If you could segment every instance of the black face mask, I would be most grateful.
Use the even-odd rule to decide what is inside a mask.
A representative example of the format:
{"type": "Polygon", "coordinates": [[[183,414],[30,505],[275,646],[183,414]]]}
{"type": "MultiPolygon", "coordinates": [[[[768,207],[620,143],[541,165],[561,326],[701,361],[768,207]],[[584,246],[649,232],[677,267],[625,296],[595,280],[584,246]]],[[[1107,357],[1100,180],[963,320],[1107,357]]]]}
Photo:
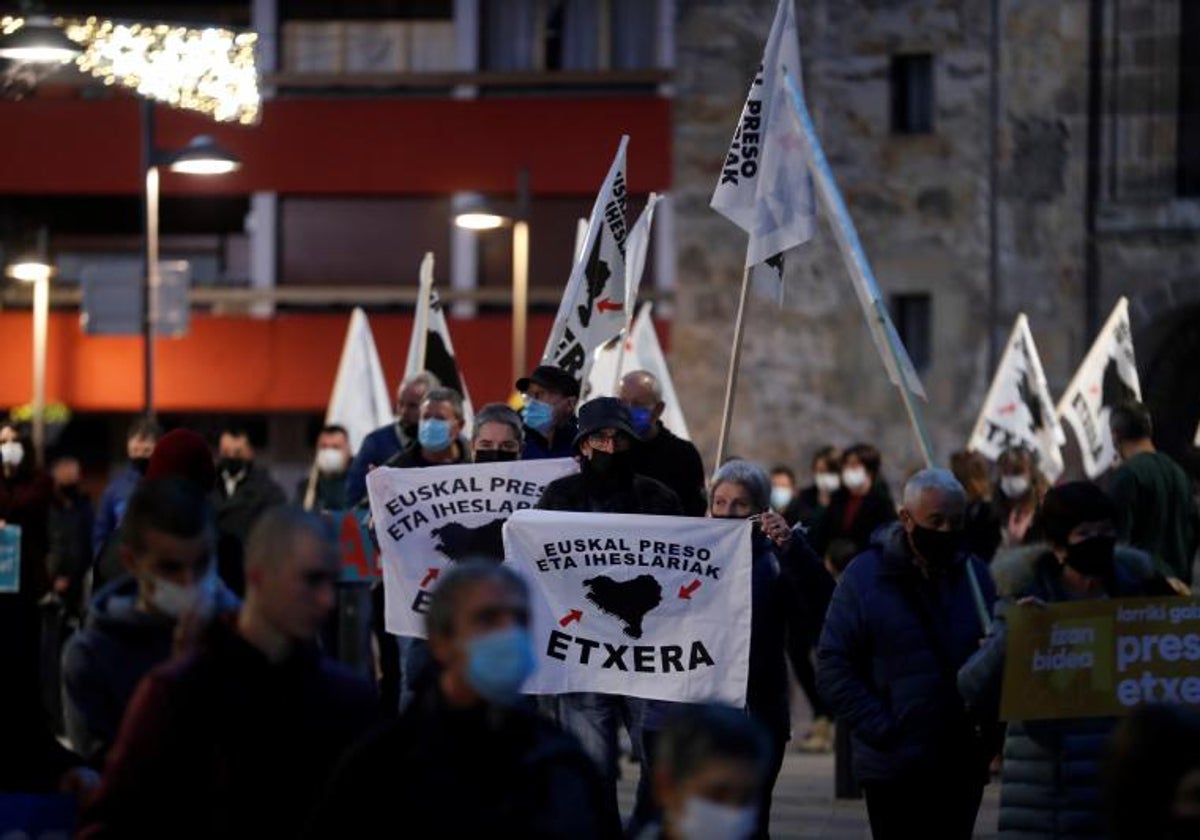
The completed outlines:
{"type": "Polygon", "coordinates": [[[134,471],[142,475],[146,475],[150,461],[149,457],[130,458],[130,464],[134,471]]]}
{"type": "Polygon", "coordinates": [[[1113,553],[1116,540],[1111,536],[1096,536],[1074,544],[1067,545],[1065,563],[1079,573],[1090,577],[1103,578],[1111,574],[1113,566],[1113,553]]]}
{"type": "Polygon", "coordinates": [[[474,457],[475,463],[485,463],[508,462],[517,461],[519,453],[514,451],[498,450],[480,450],[475,452],[474,457]]]}
{"type": "Polygon", "coordinates": [[[399,427],[403,435],[410,440],[414,440],[417,438],[419,430],[419,423],[407,424],[400,423],[399,427]]]}
{"type": "Polygon", "coordinates": [[[914,550],[928,565],[931,569],[942,569],[949,566],[960,550],[962,542],[962,532],[957,530],[949,531],[941,531],[930,529],[914,523],[914,529],[909,536],[914,550]]]}
{"type": "Polygon", "coordinates": [[[590,473],[602,479],[609,481],[623,481],[632,477],[633,471],[628,452],[610,453],[593,449],[589,460],[584,460],[584,467],[590,473]]]}
{"type": "Polygon", "coordinates": [[[249,461],[245,459],[233,457],[222,457],[218,462],[218,470],[223,474],[230,477],[240,474],[248,468],[249,461]]]}

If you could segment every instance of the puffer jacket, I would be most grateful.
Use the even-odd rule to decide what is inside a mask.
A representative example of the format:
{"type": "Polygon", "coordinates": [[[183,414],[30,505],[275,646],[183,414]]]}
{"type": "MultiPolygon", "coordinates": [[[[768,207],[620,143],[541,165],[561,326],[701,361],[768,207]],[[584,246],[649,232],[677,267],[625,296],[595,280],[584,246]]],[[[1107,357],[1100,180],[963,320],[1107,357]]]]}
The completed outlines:
{"type": "Polygon", "coordinates": [[[983,784],[987,761],[956,685],[957,670],[976,651],[983,633],[967,573],[969,563],[988,610],[996,598],[986,566],[978,558],[961,551],[943,574],[928,580],[916,566],[903,528],[895,522],[875,533],[871,548],[854,559],[840,579],[832,597],[818,647],[817,678],[819,692],[833,708],[840,724],[851,728],[854,747],[854,771],[861,782],[958,778],[975,773],[983,784]]]}
{"type": "MultiPolygon", "coordinates": [[[[1000,836],[1007,838],[1094,838],[1106,836],[1100,777],[1102,759],[1116,721],[1113,717],[1085,719],[1009,722],[1003,750],[999,824],[1000,836]]],[[[1016,600],[1030,595],[1049,603],[1065,601],[1059,563],[1044,543],[999,554],[991,568],[1004,599],[997,603],[993,635],[959,672],[959,688],[969,706],[991,714],[998,707],[1008,634],[1006,616],[1016,600]]],[[[1115,598],[1165,594],[1165,583],[1156,579],[1152,558],[1134,549],[1120,548],[1115,551],[1115,574],[1109,595],[1115,598]]]]}

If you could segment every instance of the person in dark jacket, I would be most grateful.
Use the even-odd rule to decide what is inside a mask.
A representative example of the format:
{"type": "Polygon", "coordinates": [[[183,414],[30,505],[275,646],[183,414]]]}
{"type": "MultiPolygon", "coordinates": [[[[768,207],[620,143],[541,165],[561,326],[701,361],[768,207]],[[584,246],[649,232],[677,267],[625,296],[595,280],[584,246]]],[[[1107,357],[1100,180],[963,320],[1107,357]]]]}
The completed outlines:
{"type": "Polygon", "coordinates": [[[62,663],[65,722],[69,742],[78,753],[98,767],[116,736],[121,719],[139,681],[155,666],[167,660],[172,653],[178,623],[190,610],[204,615],[236,611],[237,602],[215,575],[213,555],[214,537],[211,508],[206,495],[182,478],[144,480],[128,501],[121,531],[123,539],[119,552],[127,574],[111,582],[93,597],[84,628],[70,639],[63,652],[62,663]]]}
{"type": "Polygon", "coordinates": [[[1131,402],[1113,408],[1110,415],[1110,426],[1114,444],[1122,462],[1111,479],[1108,490],[1117,508],[1117,539],[1149,553],[1160,566],[1164,575],[1188,585],[1192,582],[1193,563],[1200,541],[1200,514],[1194,501],[1191,483],[1186,474],[1174,460],[1156,450],[1152,440],[1153,426],[1149,411],[1141,403],[1131,402]]]}
{"type": "Polygon", "coordinates": [[[314,464],[316,475],[311,503],[308,499],[309,478],[302,479],[297,485],[295,499],[296,504],[318,511],[338,511],[347,510],[349,506],[346,494],[346,475],[353,456],[347,431],[343,426],[333,424],[322,427],[317,437],[314,464]]]}
{"type": "Polygon", "coordinates": [[[881,459],[879,451],[870,444],[856,444],[845,451],[841,464],[842,487],[832,495],[828,508],[812,528],[810,542],[815,550],[822,555],[834,539],[850,539],[862,552],[871,544],[872,536],[878,528],[896,520],[895,506],[887,486],[880,477],[881,459]]]}
{"type": "Polygon", "coordinates": [[[218,623],[198,650],[155,668],[137,688],[109,757],[97,797],[85,816],[80,837],[260,838],[297,836],[341,753],[375,722],[375,698],[370,684],[318,653],[315,639],[334,606],[334,586],[338,572],[337,554],[320,519],[292,508],[277,508],[267,512],[256,524],[246,547],[247,595],[233,627],[218,623]]]}
{"type": "Polygon", "coordinates": [[[714,476],[710,498],[709,515],[715,518],[759,518],[752,540],[753,549],[750,656],[747,686],[747,710],[763,726],[770,738],[770,755],[759,788],[756,837],[767,837],[774,786],[782,765],[786,744],[790,737],[789,685],[785,649],[789,600],[776,551],[793,539],[802,540],[802,535],[795,535],[780,514],[770,509],[770,479],[758,465],[744,460],[732,460],[723,465],[714,476]]]}
{"type": "Polygon", "coordinates": [[[834,495],[841,487],[840,467],[842,455],[836,447],[826,445],[816,450],[810,462],[813,479],[812,485],[799,490],[782,512],[790,525],[801,524],[812,531],[819,526],[832,501],[834,495]]]}
{"type": "Polygon", "coordinates": [[[86,574],[92,564],[91,540],[93,529],[94,511],[90,500],[80,487],[80,463],[73,457],[64,456],[56,459],[50,470],[54,490],[49,511],[48,529],[49,545],[47,567],[52,589],[62,600],[66,615],[72,617],[79,616],[86,574]]]}
{"type": "Polygon", "coordinates": [[[964,528],[964,547],[971,553],[988,563],[994,558],[1002,538],[1000,517],[992,499],[994,483],[991,478],[988,461],[979,453],[965,450],[952,454],[950,461],[951,470],[967,492],[967,506],[964,528]]]}
{"type": "Polygon", "coordinates": [[[705,489],[705,473],[701,457],[694,444],[675,435],[662,424],[661,417],[665,407],[660,383],[649,371],[632,371],[621,379],[618,398],[628,406],[633,427],[639,438],[634,448],[637,473],[656,479],[673,490],[679,498],[686,516],[703,516],[707,508],[705,489]]]}
{"type": "Polygon", "coordinates": [[[127,466],[107,485],[102,494],[92,534],[92,557],[99,556],[112,535],[116,532],[122,518],[126,504],[135,487],[147,471],[152,454],[161,431],[156,421],[151,418],[142,417],[135,420],[128,429],[126,440],[127,466]]]}
{"type": "MultiPolygon", "coordinates": [[[[1117,509],[1098,487],[1088,482],[1074,482],[1050,489],[1042,505],[1042,521],[1050,544],[1023,548],[997,559],[1000,580],[1013,587],[997,605],[992,635],[959,671],[958,684],[966,703],[989,717],[998,709],[1008,637],[1008,615],[1017,610],[1081,599],[1135,597],[1171,593],[1167,581],[1155,573],[1152,560],[1141,552],[1115,549],[1117,509]]],[[[999,825],[1000,837],[1086,838],[1106,836],[1100,767],[1117,720],[1111,717],[1040,721],[1008,721],[1003,751],[999,825]]]]}
{"type": "Polygon", "coordinates": [[[217,485],[213,497],[218,533],[219,575],[236,594],[241,595],[244,590],[243,546],[254,524],[267,510],[286,503],[286,496],[283,490],[270,476],[266,469],[254,461],[255,453],[246,429],[231,427],[222,432],[219,441],[217,485]]]}
{"type": "Polygon", "coordinates": [[[579,384],[572,375],[557,367],[549,365],[539,365],[527,376],[517,380],[515,387],[525,400],[521,413],[526,428],[522,460],[569,457],[575,454],[575,439],[578,429],[574,416],[579,393],[579,384]]]}
{"type": "Polygon", "coordinates": [[[346,498],[350,506],[355,507],[364,502],[367,495],[365,480],[370,470],[383,465],[416,443],[421,404],[429,391],[442,385],[436,375],[427,371],[423,371],[407,378],[397,388],[396,421],[371,432],[364,439],[348,470],[346,478],[346,498]]]}
{"type": "Polygon", "coordinates": [[[619,823],[603,817],[599,776],[575,740],[522,704],[519,689],[536,665],[528,627],[530,606],[527,585],[507,567],[468,561],[445,571],[430,601],[426,623],[435,668],[413,704],[397,720],[360,742],[343,760],[331,780],[306,835],[312,838],[394,836],[399,826],[407,837],[595,838],[620,836],[619,823]]]}
{"type": "MultiPolygon", "coordinates": [[[[656,480],[635,473],[632,450],[636,437],[627,407],[614,397],[597,397],[580,408],[578,433],[574,442],[581,456],[581,472],[554,480],[547,486],[536,507],[548,510],[624,514],[683,515],[679,499],[673,491],[656,480]]],[[[627,696],[585,692],[558,695],[553,701],[556,717],[565,730],[576,736],[599,769],[604,780],[606,817],[619,820],[616,794],[618,726],[623,722],[643,762],[635,824],[640,826],[652,813],[646,742],[650,740],[642,725],[648,715],[655,718],[645,726],[654,730],[662,716],[663,706],[627,696]]]]}
{"type": "Polygon", "coordinates": [[[978,736],[957,688],[957,671],[978,648],[984,633],[976,606],[975,589],[989,612],[996,598],[984,563],[960,550],[966,492],[947,470],[924,470],[913,476],[905,487],[901,521],[878,532],[870,549],[855,558],[837,583],[818,647],[818,688],[833,707],[840,726],[851,727],[854,770],[864,790],[872,833],[875,838],[969,838],[972,834],[991,755],[978,736]]]}

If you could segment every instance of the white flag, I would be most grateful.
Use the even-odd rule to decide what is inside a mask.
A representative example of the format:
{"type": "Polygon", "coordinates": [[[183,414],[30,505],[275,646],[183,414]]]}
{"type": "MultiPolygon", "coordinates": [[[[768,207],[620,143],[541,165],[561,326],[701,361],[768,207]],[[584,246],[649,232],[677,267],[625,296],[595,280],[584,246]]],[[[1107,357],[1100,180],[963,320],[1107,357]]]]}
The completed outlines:
{"type": "Polygon", "coordinates": [[[751,613],[751,524],[745,520],[561,512],[526,510],[515,512],[502,529],[506,562],[529,582],[532,596],[531,627],[538,667],[523,689],[531,694],[598,692],[680,702],[717,702],[744,707],[748,675],[751,613]]]}
{"type": "Polygon", "coordinates": [[[473,425],[473,409],[465,380],[457,363],[444,309],[435,290],[433,273],[434,259],[432,252],[427,252],[421,263],[419,293],[404,375],[406,379],[423,371],[428,371],[437,376],[443,386],[452,388],[462,396],[464,409],[464,434],[469,435],[473,425]]]}
{"type": "Polygon", "coordinates": [[[1071,425],[1081,449],[1085,471],[1089,478],[1097,477],[1113,465],[1116,453],[1111,438],[1109,419],[1113,407],[1130,400],[1142,400],[1128,313],[1128,301],[1122,296],[1058,404],[1057,413],[1071,425]]]}
{"type": "Polygon", "coordinates": [[[1058,479],[1064,468],[1061,448],[1065,441],[1065,435],[1057,416],[1044,372],[1025,315],[1018,317],[967,447],[995,461],[1005,449],[1021,445],[1035,454],[1040,471],[1052,482],[1058,479]]]}
{"type": "Polygon", "coordinates": [[[809,240],[815,232],[815,204],[812,185],[803,152],[802,134],[791,115],[783,75],[785,69],[799,80],[800,68],[799,42],[794,13],[794,0],[780,0],[759,69],[748,94],[710,206],[750,234],[745,267],[755,266],[809,240]]]}
{"type": "Polygon", "coordinates": [[[622,358],[618,350],[619,337],[597,348],[589,375],[586,393],[588,398],[599,396],[614,396],[612,383],[619,382],[621,377],[634,370],[644,370],[654,375],[661,387],[665,408],[661,419],[666,428],[679,437],[690,440],[690,435],[665,357],[652,318],[652,303],[646,302],[638,311],[622,358]]]}
{"type": "Polygon", "coordinates": [[[622,329],[625,321],[625,300],[626,196],[625,165],[628,136],[623,136],[613,162],[594,203],[580,255],[574,263],[570,277],[543,355],[543,363],[558,366],[582,382],[593,350],[610,339],[622,329]]]}
{"type": "Polygon", "coordinates": [[[386,381],[367,317],[361,308],[355,308],[352,312],[325,420],[326,425],[337,424],[346,428],[352,450],[357,451],[366,435],[376,429],[394,423],[394,405],[386,381]]]}
{"type": "Polygon", "coordinates": [[[546,485],[557,478],[578,472],[578,462],[569,458],[487,464],[470,464],[410,469],[380,467],[367,475],[368,494],[379,548],[385,589],[385,622],[388,633],[425,638],[424,616],[439,576],[452,563],[474,560],[499,562],[504,558],[501,531],[502,525],[515,510],[531,508],[538,502],[546,485]]]}

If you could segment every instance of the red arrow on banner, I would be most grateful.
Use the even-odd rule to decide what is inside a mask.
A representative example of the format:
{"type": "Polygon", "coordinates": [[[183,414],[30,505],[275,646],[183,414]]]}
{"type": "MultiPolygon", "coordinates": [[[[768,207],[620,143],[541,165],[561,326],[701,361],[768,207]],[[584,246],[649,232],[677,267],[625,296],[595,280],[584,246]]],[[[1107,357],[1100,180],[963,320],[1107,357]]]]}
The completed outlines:
{"type": "Polygon", "coordinates": [[[429,568],[420,585],[421,588],[425,588],[433,581],[437,579],[440,573],[440,570],[436,568],[429,568]]]}
{"type": "Polygon", "coordinates": [[[573,622],[579,622],[582,618],[583,614],[581,610],[577,609],[573,609],[559,621],[560,626],[566,627],[573,622]]]}
{"type": "Polygon", "coordinates": [[[678,597],[681,599],[690,600],[693,593],[695,593],[701,586],[701,580],[695,580],[686,586],[681,586],[678,597]]]}
{"type": "Polygon", "coordinates": [[[1011,403],[1006,405],[999,408],[998,411],[1001,414],[1009,414],[1015,412],[1017,405],[1016,403],[1011,403]]]}
{"type": "Polygon", "coordinates": [[[606,298],[599,300],[596,305],[597,310],[602,313],[607,312],[618,312],[623,310],[624,306],[622,303],[615,303],[606,298]]]}

